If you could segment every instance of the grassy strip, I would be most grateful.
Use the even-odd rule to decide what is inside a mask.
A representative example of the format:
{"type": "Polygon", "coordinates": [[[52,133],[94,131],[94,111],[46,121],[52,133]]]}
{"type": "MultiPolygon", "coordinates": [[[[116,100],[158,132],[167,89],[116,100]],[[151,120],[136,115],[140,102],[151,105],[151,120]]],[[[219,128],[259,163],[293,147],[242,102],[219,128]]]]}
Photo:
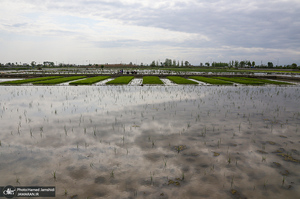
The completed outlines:
{"type": "Polygon", "coordinates": [[[300,71],[291,71],[277,70],[239,70],[239,72],[246,71],[244,72],[259,73],[297,73],[295,74],[300,73],[300,71]]]}
{"type": "Polygon", "coordinates": [[[256,80],[251,78],[250,80],[244,79],[237,77],[214,77],[212,78],[219,79],[227,81],[230,81],[236,83],[250,85],[261,85],[265,83],[257,81],[256,80]]]}
{"type": "Polygon", "coordinates": [[[144,76],[143,79],[143,84],[164,84],[160,79],[159,77],[155,76],[144,76]]]}
{"type": "Polygon", "coordinates": [[[48,85],[58,84],[74,80],[85,78],[87,76],[73,76],[69,77],[65,77],[51,80],[40,81],[38,82],[33,82],[33,84],[48,85]]]}
{"type": "Polygon", "coordinates": [[[285,82],[275,81],[264,79],[254,78],[250,78],[242,77],[241,79],[251,80],[261,82],[268,84],[284,85],[292,85],[291,83],[285,82]]]}
{"type": "Polygon", "coordinates": [[[61,78],[61,76],[50,76],[52,77],[48,77],[34,78],[21,80],[17,80],[11,81],[1,82],[0,84],[9,85],[15,85],[19,84],[32,83],[34,82],[47,80],[61,78]]]}
{"type": "Polygon", "coordinates": [[[71,85],[90,85],[96,83],[100,81],[102,81],[106,79],[110,78],[110,76],[96,76],[98,77],[93,77],[82,80],[77,81],[69,83],[71,85]]]}
{"type": "Polygon", "coordinates": [[[226,81],[223,80],[210,78],[198,76],[193,76],[189,77],[189,78],[197,80],[203,82],[211,84],[220,85],[231,85],[234,83],[226,81]]]}
{"type": "Polygon", "coordinates": [[[168,79],[177,84],[197,84],[199,83],[189,80],[188,80],[184,78],[177,76],[167,76],[168,79]]]}
{"type": "Polygon", "coordinates": [[[117,77],[117,78],[106,83],[107,84],[127,84],[135,77],[133,76],[124,76],[120,77],[117,77]]]}
{"type": "Polygon", "coordinates": [[[226,69],[216,68],[200,68],[194,67],[196,68],[189,68],[181,67],[179,68],[159,68],[157,69],[165,70],[181,72],[214,72],[218,73],[227,72],[248,73],[297,73],[295,74],[300,73],[300,71],[294,71],[276,70],[254,70],[248,69],[250,70],[240,69],[236,69],[230,68],[226,69]]]}
{"type": "Polygon", "coordinates": [[[183,68],[158,68],[161,70],[171,71],[180,72],[214,72],[218,73],[225,72],[236,72],[237,70],[232,71],[234,70],[225,69],[221,69],[213,68],[209,69],[205,68],[187,68],[181,67],[183,68]]]}

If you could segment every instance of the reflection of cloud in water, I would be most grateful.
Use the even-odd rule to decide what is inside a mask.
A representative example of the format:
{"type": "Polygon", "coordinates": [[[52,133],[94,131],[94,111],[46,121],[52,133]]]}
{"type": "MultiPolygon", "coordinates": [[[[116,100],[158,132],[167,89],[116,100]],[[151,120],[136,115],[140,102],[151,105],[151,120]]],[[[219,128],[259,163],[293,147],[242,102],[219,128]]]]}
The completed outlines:
{"type": "MultiPolygon", "coordinates": [[[[298,143],[294,140],[299,140],[298,130],[299,112],[299,94],[297,87],[206,87],[172,86],[166,87],[156,86],[146,87],[122,86],[100,87],[60,87],[1,87],[1,98],[0,123],[3,129],[0,135],[1,146],[0,163],[1,184],[13,184],[18,177],[23,185],[53,185],[66,188],[68,192],[81,197],[97,196],[130,197],[146,194],[150,198],[156,198],[158,192],[170,197],[174,194],[179,197],[187,196],[191,198],[205,195],[214,198],[224,196],[224,191],[230,193],[231,188],[238,190],[242,195],[260,197],[267,192],[271,198],[299,195],[299,184],[287,184],[298,179],[297,163],[284,161],[282,157],[273,152],[281,148],[287,153],[291,153],[296,159],[300,159],[298,143]],[[179,180],[181,187],[168,185],[168,181],[184,176],[184,180],[179,180]],[[284,190],[281,186],[282,173],[289,173],[284,190]],[[272,167],[273,161],[281,164],[282,168],[272,167]],[[268,180],[268,189],[263,188],[265,180],[268,180]],[[181,152],[175,149],[179,146],[185,146],[181,152]],[[258,150],[266,150],[267,154],[258,153],[258,150]],[[53,178],[54,170],[56,174],[56,182],[53,178]],[[214,157],[214,152],[220,154],[214,157]],[[201,185],[203,189],[196,189],[201,185]],[[253,193],[253,186],[257,191],[253,193]]],[[[64,189],[58,188],[58,195],[63,195],[64,189]]]]}

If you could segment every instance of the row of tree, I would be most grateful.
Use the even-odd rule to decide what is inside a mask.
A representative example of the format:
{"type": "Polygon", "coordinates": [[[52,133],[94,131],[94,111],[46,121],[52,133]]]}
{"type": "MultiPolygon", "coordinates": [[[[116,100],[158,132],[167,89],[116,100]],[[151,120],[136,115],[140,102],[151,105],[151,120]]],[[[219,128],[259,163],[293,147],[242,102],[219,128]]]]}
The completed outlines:
{"type": "MultiPolygon", "coordinates": [[[[211,62],[213,63],[206,62],[205,64],[201,63],[200,62],[200,67],[206,66],[207,67],[211,67],[209,66],[216,67],[220,67],[218,68],[225,67],[243,68],[247,67],[252,68],[252,67],[267,68],[273,68],[274,66],[272,62],[268,62],[268,64],[266,65],[256,65],[255,61],[244,60],[240,61],[236,60],[232,60],[227,63],[225,62],[211,62]]],[[[193,66],[188,62],[190,61],[181,61],[169,59],[168,58],[163,62],[158,61],[154,61],[149,65],[152,67],[186,67],[193,66]]],[[[35,66],[39,67],[46,66],[51,66],[51,67],[55,66],[54,62],[49,62],[47,61],[42,64],[38,64],[34,61],[33,61],[29,64],[22,64],[17,62],[13,63],[6,63],[5,65],[0,63],[0,67],[6,66],[11,67],[30,66],[35,67],[35,66]]],[[[286,68],[297,69],[299,68],[296,63],[294,63],[290,65],[280,66],[276,66],[276,68],[286,68]]],[[[60,67],[67,66],[73,66],[75,65],[66,64],[59,64],[60,67]]],[[[101,65],[96,64],[94,66],[99,66],[101,65]]],[[[133,65],[131,61],[129,65],[133,65]]],[[[88,65],[92,66],[91,64],[88,65]]],[[[103,69],[102,64],[101,66],[103,69]]],[[[143,66],[143,64],[140,65],[143,66]]]]}
{"type": "MultiPolygon", "coordinates": [[[[200,63],[200,67],[204,66],[208,67],[212,66],[213,67],[228,67],[243,68],[247,67],[251,68],[255,67],[268,68],[273,68],[274,66],[272,62],[268,62],[268,64],[266,65],[256,65],[255,61],[245,60],[240,61],[236,60],[232,60],[227,63],[225,62],[212,62],[211,64],[208,62],[204,63],[206,64],[200,63]]],[[[154,61],[149,65],[152,67],[158,66],[173,67],[188,67],[192,65],[187,61],[183,62],[185,61],[178,62],[180,61],[172,60],[167,58],[164,62],[154,61]]],[[[297,69],[298,67],[296,63],[292,63],[294,64],[284,66],[286,68],[290,68],[297,69]]],[[[278,68],[283,68],[283,66],[277,66],[275,67],[278,68]]]]}
{"type": "Polygon", "coordinates": [[[169,67],[181,67],[185,66],[187,67],[192,65],[187,61],[182,61],[180,62],[177,60],[178,61],[170,59],[167,58],[164,62],[155,61],[151,61],[153,62],[149,65],[152,67],[164,66],[169,67]]]}

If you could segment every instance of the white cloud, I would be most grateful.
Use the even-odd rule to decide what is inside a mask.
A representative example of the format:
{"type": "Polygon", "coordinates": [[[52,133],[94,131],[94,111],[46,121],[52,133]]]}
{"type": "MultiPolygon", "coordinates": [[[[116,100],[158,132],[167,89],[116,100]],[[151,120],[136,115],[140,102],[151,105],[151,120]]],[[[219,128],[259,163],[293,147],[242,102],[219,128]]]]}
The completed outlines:
{"type": "MultiPolygon", "coordinates": [[[[227,62],[230,57],[238,57],[230,49],[251,49],[242,52],[255,60],[253,49],[263,49],[277,57],[274,51],[286,52],[290,50],[294,52],[300,52],[300,16],[299,12],[300,2],[291,0],[283,1],[274,1],[216,0],[175,0],[171,1],[163,0],[152,1],[148,0],[119,0],[115,1],[75,0],[71,1],[59,0],[2,0],[0,10],[0,36],[11,39],[1,39],[5,46],[12,45],[18,45],[11,40],[17,40],[30,47],[30,42],[35,43],[34,37],[39,38],[38,42],[45,43],[50,40],[58,46],[69,46],[69,52],[82,45],[89,49],[90,54],[96,54],[100,51],[120,52],[121,48],[131,48],[133,53],[149,47],[148,54],[154,47],[165,50],[152,52],[152,58],[148,58],[143,62],[148,62],[162,55],[168,55],[167,51],[174,53],[174,57],[195,59],[195,65],[209,57],[222,57],[227,62]],[[223,53],[223,46],[229,46],[228,53],[223,53]],[[187,49],[191,51],[192,57],[186,53],[187,49]],[[202,52],[206,55],[209,51],[209,56],[199,56],[202,52]]],[[[300,62],[299,58],[294,57],[296,53],[291,53],[290,58],[287,53],[282,53],[282,60],[288,59],[300,62]]],[[[6,57],[0,56],[0,62],[7,61],[6,57]]],[[[0,47],[0,54],[4,49],[0,47]]],[[[115,56],[114,54],[108,56],[115,56]]]]}

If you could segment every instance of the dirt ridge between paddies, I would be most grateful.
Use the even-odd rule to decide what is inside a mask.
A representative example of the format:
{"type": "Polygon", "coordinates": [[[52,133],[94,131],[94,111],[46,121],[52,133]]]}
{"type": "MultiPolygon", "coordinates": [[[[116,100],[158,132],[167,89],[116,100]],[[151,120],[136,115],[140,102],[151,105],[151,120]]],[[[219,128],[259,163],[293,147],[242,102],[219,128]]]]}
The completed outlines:
{"type": "Polygon", "coordinates": [[[107,84],[110,85],[108,84],[115,85],[124,84],[128,84],[133,78],[134,80],[134,76],[120,76],[122,77],[118,77],[113,80],[110,81],[105,84],[107,84]]]}
{"type": "Polygon", "coordinates": [[[77,81],[71,82],[70,81],[69,85],[90,85],[104,80],[110,78],[110,76],[96,76],[98,77],[93,77],[77,81]]]}
{"type": "Polygon", "coordinates": [[[2,82],[0,84],[5,85],[18,85],[22,84],[31,83],[42,81],[54,79],[62,78],[62,76],[50,76],[48,77],[32,78],[29,79],[19,80],[8,81],[2,82]]]}
{"type": "Polygon", "coordinates": [[[74,80],[86,78],[86,76],[73,76],[69,77],[65,77],[51,80],[48,80],[36,82],[32,83],[35,85],[51,85],[58,84],[74,80]]]}
{"type": "Polygon", "coordinates": [[[182,77],[176,76],[167,76],[167,80],[168,79],[173,82],[177,84],[197,84],[199,83],[191,80],[188,80],[182,77]]]}

